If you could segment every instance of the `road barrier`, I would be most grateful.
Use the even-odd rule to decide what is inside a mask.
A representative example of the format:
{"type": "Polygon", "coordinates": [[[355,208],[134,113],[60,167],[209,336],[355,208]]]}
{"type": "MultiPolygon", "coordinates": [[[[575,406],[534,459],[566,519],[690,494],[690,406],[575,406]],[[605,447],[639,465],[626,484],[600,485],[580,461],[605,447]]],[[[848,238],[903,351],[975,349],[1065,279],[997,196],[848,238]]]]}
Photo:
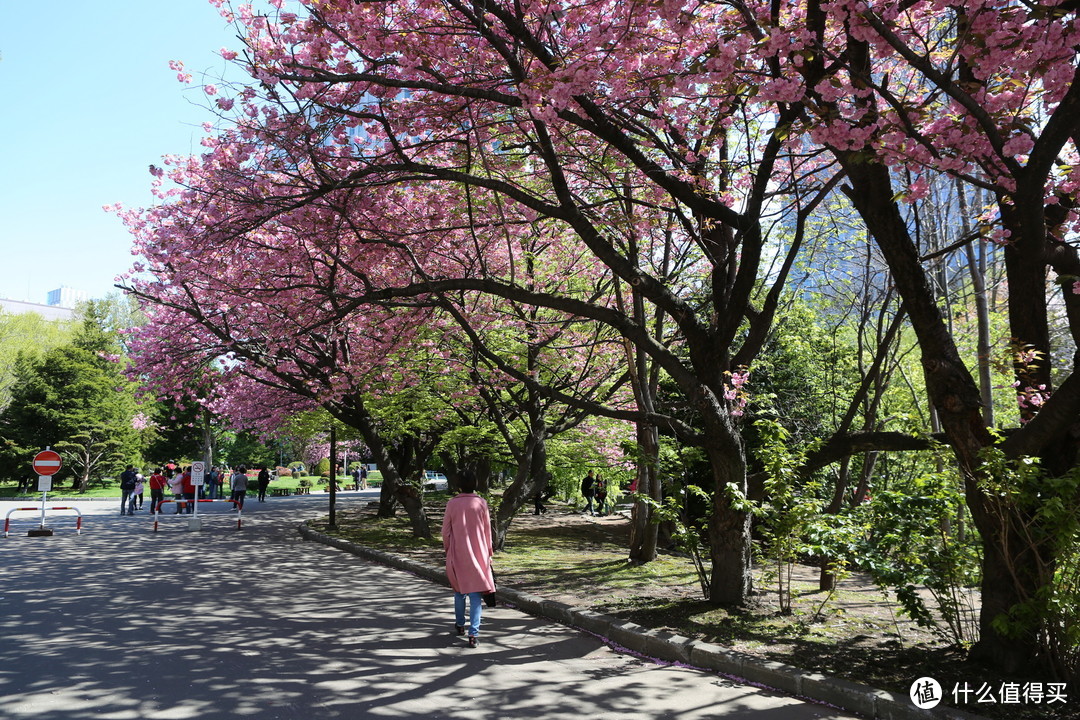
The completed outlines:
{"type": "MultiPolygon", "coordinates": [[[[159,518],[162,514],[161,507],[169,503],[175,503],[178,508],[185,506],[190,503],[230,503],[234,505],[237,512],[237,529],[242,529],[242,502],[229,499],[200,499],[196,500],[180,499],[172,499],[166,499],[160,502],[153,512],[154,520],[154,524],[153,531],[157,533],[159,518]]],[[[178,515],[187,518],[195,517],[198,515],[191,513],[183,513],[178,511],[174,513],[167,513],[170,515],[178,515]]]]}
{"type": "Polygon", "coordinates": [[[81,527],[82,513],[77,508],[70,506],[54,506],[43,508],[39,506],[33,507],[25,507],[13,508],[9,510],[5,518],[4,533],[5,538],[9,536],[11,517],[12,513],[23,511],[31,511],[37,513],[41,520],[42,527],[43,525],[45,511],[55,511],[68,510],[73,511],[77,514],[75,530],[77,534],[81,534],[81,527]]]}

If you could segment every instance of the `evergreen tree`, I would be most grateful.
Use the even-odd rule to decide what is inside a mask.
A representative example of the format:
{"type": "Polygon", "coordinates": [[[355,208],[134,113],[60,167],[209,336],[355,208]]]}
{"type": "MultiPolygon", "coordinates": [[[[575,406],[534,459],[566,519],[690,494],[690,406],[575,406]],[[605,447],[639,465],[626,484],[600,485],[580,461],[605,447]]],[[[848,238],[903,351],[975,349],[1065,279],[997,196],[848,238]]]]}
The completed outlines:
{"type": "Polygon", "coordinates": [[[131,383],[124,375],[124,361],[116,333],[105,330],[102,324],[102,308],[93,302],[88,305],[81,325],[71,342],[53,349],[38,357],[22,354],[17,361],[10,403],[0,414],[0,446],[7,474],[18,476],[28,467],[33,453],[47,446],[61,451],[66,464],[58,478],[71,477],[76,490],[84,491],[92,480],[99,480],[116,471],[124,464],[138,459],[138,435],[132,425],[136,402],[131,383]]]}

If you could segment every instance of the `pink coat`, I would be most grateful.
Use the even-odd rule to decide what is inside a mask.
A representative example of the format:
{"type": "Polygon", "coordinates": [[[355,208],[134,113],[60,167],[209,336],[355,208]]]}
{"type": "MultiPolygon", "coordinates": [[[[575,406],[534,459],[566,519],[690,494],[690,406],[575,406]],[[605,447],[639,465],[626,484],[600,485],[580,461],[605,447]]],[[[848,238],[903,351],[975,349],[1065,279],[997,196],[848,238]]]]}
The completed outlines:
{"type": "Polygon", "coordinates": [[[442,535],[446,559],[446,573],[452,588],[459,593],[492,592],[496,590],[491,566],[492,544],[489,511],[486,501],[474,493],[462,493],[448,501],[442,527],[442,535]]]}

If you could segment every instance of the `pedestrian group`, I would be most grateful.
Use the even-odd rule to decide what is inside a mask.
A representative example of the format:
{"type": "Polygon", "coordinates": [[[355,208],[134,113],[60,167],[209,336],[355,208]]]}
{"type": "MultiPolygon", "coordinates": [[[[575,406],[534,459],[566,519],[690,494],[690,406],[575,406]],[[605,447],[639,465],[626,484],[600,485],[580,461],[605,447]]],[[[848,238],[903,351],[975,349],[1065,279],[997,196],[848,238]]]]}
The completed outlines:
{"type": "MultiPolygon", "coordinates": [[[[232,471],[228,468],[212,467],[205,475],[201,486],[195,485],[190,466],[184,467],[171,463],[155,468],[147,479],[134,465],[128,465],[120,477],[121,502],[120,515],[133,515],[144,508],[144,488],[149,485],[150,497],[148,513],[162,513],[167,491],[175,506],[174,514],[193,513],[195,502],[201,499],[215,500],[225,498],[224,486],[227,479],[230,486],[230,500],[234,503],[234,511],[242,510],[248,487],[248,469],[243,465],[232,471]]],[[[258,501],[264,502],[272,477],[267,467],[261,466],[257,475],[258,501]]]]}

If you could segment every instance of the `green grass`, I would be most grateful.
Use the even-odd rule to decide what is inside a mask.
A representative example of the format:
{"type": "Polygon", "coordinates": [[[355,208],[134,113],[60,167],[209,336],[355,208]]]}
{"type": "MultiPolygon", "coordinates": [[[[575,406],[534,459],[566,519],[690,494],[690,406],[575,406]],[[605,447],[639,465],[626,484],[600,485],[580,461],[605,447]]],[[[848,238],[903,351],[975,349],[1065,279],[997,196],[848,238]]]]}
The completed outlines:
{"type": "MultiPolygon", "coordinates": [[[[62,485],[54,480],[53,489],[49,491],[49,497],[59,500],[65,498],[119,498],[121,493],[117,481],[108,481],[104,487],[97,483],[93,484],[91,488],[84,493],[80,493],[71,488],[69,481],[65,481],[62,485]]],[[[0,483],[0,499],[10,500],[17,499],[40,500],[42,492],[35,490],[29,493],[16,493],[18,485],[15,481],[14,482],[0,483]]],[[[36,488],[37,484],[35,480],[32,487],[36,488]]]]}

